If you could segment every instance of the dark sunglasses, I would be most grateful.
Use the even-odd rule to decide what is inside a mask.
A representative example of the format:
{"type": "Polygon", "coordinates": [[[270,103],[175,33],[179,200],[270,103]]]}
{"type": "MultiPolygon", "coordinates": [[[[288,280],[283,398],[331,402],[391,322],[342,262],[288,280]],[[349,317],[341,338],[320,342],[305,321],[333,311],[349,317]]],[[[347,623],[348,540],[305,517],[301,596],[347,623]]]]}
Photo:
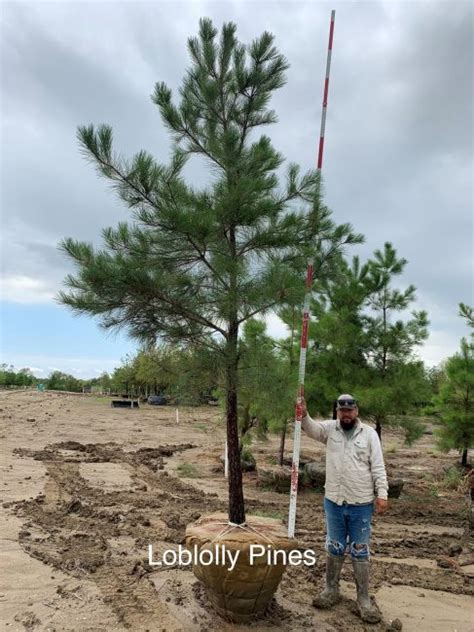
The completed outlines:
{"type": "Polygon", "coordinates": [[[337,401],[337,404],[338,408],[351,408],[356,406],[358,402],[354,399],[341,399],[337,401]]]}

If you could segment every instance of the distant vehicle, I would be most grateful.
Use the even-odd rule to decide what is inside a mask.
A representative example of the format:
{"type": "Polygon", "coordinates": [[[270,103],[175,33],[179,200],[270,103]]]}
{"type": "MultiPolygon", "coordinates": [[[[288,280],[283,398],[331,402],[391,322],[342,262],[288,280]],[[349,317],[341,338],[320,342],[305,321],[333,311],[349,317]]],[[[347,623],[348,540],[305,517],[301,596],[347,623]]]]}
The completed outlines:
{"type": "Polygon", "coordinates": [[[148,404],[153,405],[166,405],[168,401],[166,397],[161,395],[152,395],[148,397],[148,404]]]}

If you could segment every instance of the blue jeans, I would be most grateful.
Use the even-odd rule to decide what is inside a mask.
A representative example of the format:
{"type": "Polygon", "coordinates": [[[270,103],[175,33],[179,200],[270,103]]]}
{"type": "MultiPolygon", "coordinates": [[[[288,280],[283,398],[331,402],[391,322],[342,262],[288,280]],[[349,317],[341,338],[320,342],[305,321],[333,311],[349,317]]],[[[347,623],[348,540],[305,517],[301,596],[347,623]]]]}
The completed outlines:
{"type": "Polygon", "coordinates": [[[358,559],[368,559],[370,555],[369,545],[371,530],[371,520],[373,512],[373,503],[361,504],[347,504],[339,505],[324,497],[324,507],[326,519],[326,551],[334,556],[344,555],[348,546],[351,557],[358,559]]]}

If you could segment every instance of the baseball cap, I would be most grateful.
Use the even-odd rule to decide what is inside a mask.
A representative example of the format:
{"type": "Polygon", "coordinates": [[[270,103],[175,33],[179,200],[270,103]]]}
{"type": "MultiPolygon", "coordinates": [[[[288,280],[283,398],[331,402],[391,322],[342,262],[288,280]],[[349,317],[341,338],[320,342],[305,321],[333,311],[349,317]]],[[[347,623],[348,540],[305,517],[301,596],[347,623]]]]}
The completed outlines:
{"type": "Polygon", "coordinates": [[[357,402],[355,398],[351,395],[349,394],[340,394],[337,400],[337,408],[340,409],[355,409],[357,406],[357,402]]]}

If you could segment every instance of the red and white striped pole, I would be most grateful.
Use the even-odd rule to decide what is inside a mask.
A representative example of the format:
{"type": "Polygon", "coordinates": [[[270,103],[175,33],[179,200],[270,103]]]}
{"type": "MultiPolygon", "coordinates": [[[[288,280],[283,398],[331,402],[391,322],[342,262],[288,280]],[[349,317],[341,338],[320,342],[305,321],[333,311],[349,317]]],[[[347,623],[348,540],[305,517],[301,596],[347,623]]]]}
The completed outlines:
{"type": "MultiPolygon", "coordinates": [[[[304,385],[310,314],[310,303],[313,280],[313,270],[314,260],[310,259],[307,266],[306,281],[306,289],[303,310],[302,335],[301,335],[298,388],[295,412],[295,422],[291,479],[290,502],[288,524],[288,537],[293,538],[295,533],[296,509],[298,485],[301,433],[302,411],[302,398],[304,394],[304,385]]],[[[323,160],[324,140],[328,95],[335,17],[335,10],[331,11],[331,16],[327,59],[322,108],[321,126],[317,164],[317,171],[321,172],[323,160]]]]}
{"type": "Polygon", "coordinates": [[[332,10],[331,15],[327,59],[323,98],[321,124],[319,146],[317,164],[317,170],[321,172],[323,160],[324,140],[326,117],[328,97],[330,71],[331,63],[333,39],[335,18],[335,10],[332,10]]]}

